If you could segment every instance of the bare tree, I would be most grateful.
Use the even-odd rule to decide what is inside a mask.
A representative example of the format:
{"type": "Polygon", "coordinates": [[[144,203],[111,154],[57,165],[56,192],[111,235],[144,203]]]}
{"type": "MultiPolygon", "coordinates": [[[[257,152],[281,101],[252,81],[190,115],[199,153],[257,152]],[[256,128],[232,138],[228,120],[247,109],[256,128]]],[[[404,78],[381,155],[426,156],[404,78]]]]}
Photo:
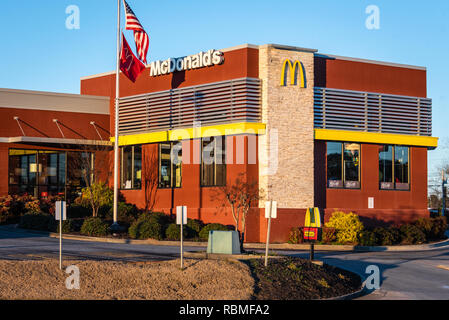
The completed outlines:
{"type": "Polygon", "coordinates": [[[243,245],[245,238],[245,234],[247,218],[251,208],[258,207],[258,202],[263,196],[263,190],[259,189],[257,181],[252,181],[248,182],[244,174],[239,174],[237,178],[233,184],[224,186],[219,188],[219,194],[216,198],[218,197],[224,200],[224,205],[229,205],[235,224],[235,231],[239,232],[241,249],[243,252],[243,245]]]}
{"type": "Polygon", "coordinates": [[[109,155],[111,148],[109,143],[101,141],[91,144],[82,144],[78,146],[76,151],[68,152],[67,167],[71,177],[81,178],[84,183],[85,187],[83,188],[82,201],[89,204],[92,209],[92,215],[97,218],[100,207],[111,202],[113,196],[113,192],[109,187],[109,180],[112,175],[110,159],[109,155]]]}
{"type": "MultiPolygon", "coordinates": [[[[442,186],[443,172],[446,180],[449,176],[449,164],[438,165],[429,177],[428,186],[428,207],[434,209],[442,209],[442,186]]],[[[449,202],[448,197],[446,197],[445,207],[448,208],[449,202]]]]}
{"type": "Polygon", "coordinates": [[[238,198],[238,205],[242,212],[241,218],[242,220],[241,245],[242,250],[245,237],[246,223],[249,212],[252,207],[258,206],[258,202],[261,198],[262,191],[260,190],[256,181],[249,182],[244,182],[241,186],[238,198]]]}
{"type": "Polygon", "coordinates": [[[153,210],[155,205],[158,188],[158,160],[157,155],[146,150],[143,154],[142,161],[143,162],[142,169],[142,183],[144,191],[145,213],[148,213],[153,210]]]}

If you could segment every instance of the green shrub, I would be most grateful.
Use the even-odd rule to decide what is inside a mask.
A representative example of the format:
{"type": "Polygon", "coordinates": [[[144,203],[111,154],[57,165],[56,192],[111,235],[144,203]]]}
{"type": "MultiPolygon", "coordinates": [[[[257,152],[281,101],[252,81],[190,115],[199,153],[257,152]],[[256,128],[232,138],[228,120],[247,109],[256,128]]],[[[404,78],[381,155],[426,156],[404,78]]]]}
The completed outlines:
{"type": "MultiPolygon", "coordinates": [[[[113,205],[111,204],[103,204],[105,205],[101,205],[98,209],[98,217],[99,217],[105,220],[112,220],[113,205]],[[110,219],[109,217],[109,213],[111,212],[110,219]]],[[[118,209],[120,205],[118,203],[118,209]]]]}
{"type": "Polygon", "coordinates": [[[325,225],[326,227],[333,228],[337,229],[337,241],[340,243],[357,243],[360,234],[364,227],[358,216],[352,212],[347,214],[343,212],[336,211],[332,215],[329,221],[325,225]]]}
{"type": "Polygon", "coordinates": [[[20,228],[36,230],[47,231],[49,230],[49,225],[51,225],[51,223],[54,223],[54,219],[51,215],[42,213],[40,213],[29,212],[22,216],[20,220],[19,225],[20,228]]]}
{"type": "Polygon", "coordinates": [[[108,234],[109,226],[106,222],[102,221],[102,219],[98,217],[92,217],[85,219],[80,232],[82,234],[90,236],[105,236],[108,234]]]}
{"type": "Polygon", "coordinates": [[[191,238],[198,238],[200,232],[204,226],[204,224],[202,221],[195,219],[188,219],[187,224],[188,237],[191,238]]]}
{"type": "MultiPolygon", "coordinates": [[[[75,224],[73,220],[71,219],[67,219],[62,222],[62,233],[69,233],[75,231],[75,224]]],[[[59,233],[59,225],[60,227],[59,221],[57,221],[53,219],[49,224],[48,229],[50,231],[59,233]]]]}
{"type": "Polygon", "coordinates": [[[419,228],[412,224],[407,224],[400,227],[401,241],[402,244],[419,244],[425,242],[426,238],[425,234],[419,228]]]}
{"type": "Polygon", "coordinates": [[[331,228],[325,227],[326,228],[322,228],[322,242],[328,244],[336,241],[337,239],[337,231],[335,228],[331,228]]]}
{"type": "Polygon", "coordinates": [[[448,223],[447,222],[446,217],[438,217],[431,219],[432,223],[432,227],[428,237],[432,240],[440,240],[445,238],[445,233],[448,227],[448,223]]]}
{"type": "Polygon", "coordinates": [[[12,196],[8,195],[0,201],[0,206],[6,208],[9,214],[9,217],[20,217],[25,210],[25,198],[17,196],[12,196]]]}
{"type": "Polygon", "coordinates": [[[72,204],[68,206],[67,207],[67,214],[68,218],[74,219],[75,218],[83,218],[88,217],[92,215],[92,211],[91,208],[78,204],[72,204]]]}
{"type": "Polygon", "coordinates": [[[2,207],[0,209],[0,225],[5,224],[7,224],[9,219],[9,213],[7,209],[2,207]]]}
{"type": "Polygon", "coordinates": [[[396,227],[392,226],[388,228],[392,243],[392,245],[395,245],[400,243],[401,241],[401,235],[399,227],[396,227]]]}
{"type": "Polygon", "coordinates": [[[229,231],[228,227],[222,224],[216,223],[212,223],[204,226],[201,230],[199,234],[200,239],[204,241],[208,241],[209,233],[209,231],[229,231]]]}
{"type": "Polygon", "coordinates": [[[293,244],[300,244],[304,242],[304,233],[302,228],[296,227],[294,227],[290,229],[288,243],[293,244]]]}
{"type": "MultiPolygon", "coordinates": [[[[130,204],[123,202],[118,202],[117,207],[117,220],[120,222],[124,223],[129,224],[135,221],[138,215],[139,210],[138,209],[134,204],[130,204]]],[[[100,209],[100,211],[99,215],[111,220],[113,220],[113,206],[109,207],[105,207],[104,209],[100,209]],[[102,211],[107,209],[107,212],[103,213],[102,211]]]]}
{"type": "Polygon", "coordinates": [[[374,233],[376,238],[376,245],[378,245],[387,246],[396,244],[400,242],[401,238],[399,229],[392,227],[388,228],[386,228],[379,227],[374,229],[374,233]]]}
{"type": "Polygon", "coordinates": [[[40,202],[38,199],[34,199],[25,203],[24,208],[27,212],[37,214],[41,213],[40,202]]]}
{"type": "Polygon", "coordinates": [[[360,233],[359,238],[359,244],[363,246],[375,246],[376,244],[376,235],[373,231],[365,230],[364,230],[360,233]]]}
{"type": "Polygon", "coordinates": [[[433,222],[431,218],[426,218],[422,217],[415,221],[413,224],[422,231],[425,235],[427,240],[429,240],[431,235],[432,230],[433,222]]]}
{"type": "Polygon", "coordinates": [[[81,198],[76,200],[77,203],[82,205],[86,207],[91,207],[93,215],[97,215],[104,214],[99,210],[103,208],[106,213],[113,204],[113,200],[114,194],[113,189],[109,188],[107,184],[103,182],[97,182],[99,183],[94,183],[89,187],[83,188],[81,198]],[[105,206],[108,209],[104,209],[105,206]]]}
{"type": "Polygon", "coordinates": [[[128,231],[130,237],[136,239],[146,239],[150,238],[160,240],[164,238],[167,227],[172,222],[169,216],[168,216],[163,213],[151,213],[149,214],[142,214],[130,227],[128,231]]]}
{"type": "MultiPolygon", "coordinates": [[[[171,223],[167,228],[165,234],[167,239],[170,240],[176,240],[176,241],[180,240],[180,229],[181,229],[180,225],[178,225],[174,223],[171,223]]],[[[183,228],[183,237],[184,239],[187,238],[188,234],[188,230],[186,225],[184,225],[183,228]]]]}
{"type": "Polygon", "coordinates": [[[14,224],[19,222],[20,220],[20,215],[17,215],[12,213],[5,207],[0,207],[0,225],[5,224],[14,224]]]}

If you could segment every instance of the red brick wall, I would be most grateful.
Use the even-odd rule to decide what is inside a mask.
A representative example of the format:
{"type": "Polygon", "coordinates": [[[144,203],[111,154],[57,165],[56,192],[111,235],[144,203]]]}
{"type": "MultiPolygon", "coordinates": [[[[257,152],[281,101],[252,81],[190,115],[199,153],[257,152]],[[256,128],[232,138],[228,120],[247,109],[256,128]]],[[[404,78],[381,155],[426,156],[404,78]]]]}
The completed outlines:
{"type": "MultiPolygon", "coordinates": [[[[51,111],[10,108],[0,108],[0,119],[4,119],[0,128],[0,137],[19,137],[23,135],[17,123],[13,118],[18,115],[20,122],[26,136],[33,137],[63,138],[57,126],[52,119],[58,119],[61,129],[67,139],[84,139],[99,140],[98,135],[90,122],[95,121],[98,129],[104,140],[109,138],[109,115],[51,111]]],[[[62,150],[63,146],[54,145],[44,146],[21,144],[8,144],[2,143],[0,146],[0,165],[3,170],[0,170],[0,195],[7,195],[9,186],[8,177],[8,152],[9,148],[25,149],[52,150],[62,150]]]]}
{"type": "Polygon", "coordinates": [[[362,144],[361,155],[361,189],[332,189],[326,188],[326,149],[324,141],[315,141],[315,156],[316,186],[315,205],[321,208],[326,208],[326,220],[333,211],[340,210],[347,212],[351,211],[365,217],[364,222],[369,224],[400,223],[411,221],[422,216],[428,216],[427,205],[427,149],[423,147],[410,147],[410,175],[411,187],[410,191],[379,190],[379,182],[378,145],[372,144],[362,144]],[[368,197],[374,197],[374,209],[368,209],[368,197]]]}
{"type": "MultiPolygon", "coordinates": [[[[258,58],[258,49],[245,48],[232,51],[224,52],[225,62],[221,65],[217,65],[210,67],[189,70],[184,72],[180,72],[154,77],[150,77],[150,68],[147,68],[140,76],[134,84],[127,77],[122,74],[120,76],[120,96],[122,97],[186,87],[215,82],[247,77],[258,78],[258,71],[259,67],[258,58]]],[[[81,94],[101,96],[108,96],[111,98],[110,107],[111,121],[110,126],[112,134],[114,130],[114,120],[115,108],[114,104],[115,98],[115,73],[104,76],[81,80],[81,94]]]]}
{"type": "MultiPolygon", "coordinates": [[[[176,210],[176,206],[185,205],[188,207],[188,214],[189,218],[202,220],[206,223],[211,223],[215,222],[227,225],[234,225],[234,221],[229,206],[224,200],[223,196],[218,187],[200,187],[200,165],[197,159],[194,163],[194,153],[199,153],[199,145],[200,139],[183,141],[183,162],[185,162],[186,149],[190,147],[190,164],[182,163],[182,187],[171,189],[158,189],[156,196],[156,205],[154,210],[170,214],[175,214],[176,210]]],[[[258,181],[258,164],[249,164],[248,157],[248,137],[243,135],[237,136],[229,136],[226,138],[227,146],[227,150],[233,149],[233,160],[231,164],[227,164],[226,175],[228,185],[233,185],[240,174],[244,174],[245,179],[249,182],[258,181]],[[237,164],[236,153],[237,147],[243,141],[245,153],[243,164],[237,164]]],[[[145,202],[144,187],[140,190],[120,190],[126,201],[132,203],[141,208],[145,208],[145,202]]],[[[144,157],[158,156],[158,144],[148,144],[143,146],[144,157]]],[[[252,223],[252,219],[249,222],[249,228],[253,228],[252,223]]],[[[259,222],[255,220],[255,225],[259,222]]],[[[155,170],[159,170],[156,166],[155,170]]]]}
{"type": "Polygon", "coordinates": [[[379,64],[361,62],[319,57],[315,57],[315,86],[339,89],[383,93],[409,96],[426,97],[427,93],[426,84],[426,71],[418,69],[390,66],[379,64]]]}
{"type": "Polygon", "coordinates": [[[17,123],[13,118],[18,115],[20,122],[26,136],[35,137],[63,138],[56,124],[52,119],[58,119],[61,129],[64,134],[65,138],[72,139],[84,139],[99,140],[99,136],[90,122],[94,120],[100,133],[104,139],[108,139],[109,135],[109,115],[51,111],[8,108],[0,108],[0,119],[3,119],[2,126],[0,126],[0,137],[15,137],[23,135],[17,123]]]}

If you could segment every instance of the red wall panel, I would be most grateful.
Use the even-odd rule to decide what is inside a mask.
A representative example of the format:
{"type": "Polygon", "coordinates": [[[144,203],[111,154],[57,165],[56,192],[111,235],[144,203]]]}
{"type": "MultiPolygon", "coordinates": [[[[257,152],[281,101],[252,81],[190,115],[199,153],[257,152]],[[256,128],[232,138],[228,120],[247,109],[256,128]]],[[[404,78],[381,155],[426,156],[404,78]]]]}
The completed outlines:
{"type": "MultiPolygon", "coordinates": [[[[204,84],[233,79],[248,77],[258,78],[259,67],[258,58],[258,49],[246,48],[225,52],[224,55],[225,60],[223,64],[214,66],[180,72],[154,77],[150,77],[150,68],[148,67],[140,76],[134,84],[124,75],[120,73],[120,97],[129,96],[173,89],[204,84]]],[[[111,119],[110,127],[112,133],[114,130],[114,120],[115,108],[114,104],[115,96],[115,74],[108,75],[81,80],[81,94],[103,96],[107,96],[111,97],[110,109],[111,119]]]]}
{"type": "MultiPolygon", "coordinates": [[[[411,187],[409,191],[384,190],[379,190],[379,178],[378,145],[372,144],[362,144],[361,155],[361,189],[336,189],[326,188],[326,166],[321,166],[316,176],[321,176],[322,178],[315,181],[316,185],[316,189],[315,205],[321,208],[326,208],[326,212],[325,219],[327,220],[333,211],[340,210],[347,212],[351,211],[365,217],[365,223],[372,224],[377,222],[400,223],[410,221],[420,216],[428,216],[427,205],[427,149],[422,147],[410,147],[410,175],[411,187]],[[374,209],[368,209],[368,197],[374,197],[374,209]]],[[[315,163],[326,164],[326,154],[325,141],[315,141],[315,163]]]]}
{"type": "Polygon", "coordinates": [[[26,136],[35,137],[63,138],[56,124],[52,119],[58,119],[60,127],[66,139],[85,139],[98,140],[100,139],[94,127],[90,124],[91,120],[95,122],[103,139],[107,140],[109,137],[109,115],[51,111],[22,109],[8,108],[0,108],[0,118],[4,120],[0,129],[0,137],[17,137],[23,135],[17,123],[13,118],[18,115],[20,122],[26,136]]]}
{"type": "Polygon", "coordinates": [[[402,67],[398,67],[380,64],[362,62],[320,57],[315,57],[315,86],[322,87],[349,90],[362,91],[409,96],[427,97],[426,78],[426,70],[402,67]]]}

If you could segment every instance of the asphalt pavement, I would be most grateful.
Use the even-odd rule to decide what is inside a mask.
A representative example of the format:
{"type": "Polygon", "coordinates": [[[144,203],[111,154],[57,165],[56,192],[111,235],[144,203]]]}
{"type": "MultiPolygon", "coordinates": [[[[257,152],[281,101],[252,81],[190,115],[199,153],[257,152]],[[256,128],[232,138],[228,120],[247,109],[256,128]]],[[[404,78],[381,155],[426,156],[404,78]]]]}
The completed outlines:
{"type": "MultiPolygon", "coordinates": [[[[380,288],[376,290],[368,290],[365,295],[357,299],[391,300],[400,299],[431,300],[449,300],[449,248],[423,251],[398,252],[394,251],[376,252],[315,252],[315,259],[357,273],[365,280],[372,273],[366,273],[367,266],[376,265],[380,271],[380,288]]],[[[87,259],[125,261],[159,261],[179,258],[179,246],[169,246],[111,243],[71,240],[63,240],[63,259],[87,259]]],[[[59,239],[18,230],[11,231],[1,228],[0,233],[0,259],[19,260],[29,259],[56,258],[59,253],[59,239]]],[[[289,251],[275,250],[276,253],[308,258],[308,251],[289,251]]],[[[203,247],[185,247],[184,251],[204,251],[203,247]]]]}
{"type": "MultiPolygon", "coordinates": [[[[373,274],[371,270],[367,272],[367,267],[371,265],[378,266],[380,273],[380,288],[377,290],[367,290],[364,296],[357,298],[364,300],[449,300],[449,248],[445,249],[424,251],[404,252],[315,252],[315,260],[319,260],[331,265],[336,266],[351,271],[360,275],[364,281],[373,274]]],[[[275,252],[305,258],[309,258],[309,253],[305,252],[279,251],[275,252]]],[[[370,283],[373,283],[371,279],[368,279],[370,283]]]]}
{"type": "MultiPolygon", "coordinates": [[[[63,259],[84,259],[106,260],[125,261],[161,261],[179,258],[180,248],[177,246],[162,246],[123,244],[85,241],[71,240],[63,239],[63,259]]],[[[26,260],[59,257],[59,239],[55,238],[51,238],[42,234],[35,234],[24,231],[9,231],[4,229],[0,229],[0,259],[17,260],[26,260]]],[[[191,251],[204,250],[203,248],[193,247],[185,247],[184,251],[191,251]]]]}

